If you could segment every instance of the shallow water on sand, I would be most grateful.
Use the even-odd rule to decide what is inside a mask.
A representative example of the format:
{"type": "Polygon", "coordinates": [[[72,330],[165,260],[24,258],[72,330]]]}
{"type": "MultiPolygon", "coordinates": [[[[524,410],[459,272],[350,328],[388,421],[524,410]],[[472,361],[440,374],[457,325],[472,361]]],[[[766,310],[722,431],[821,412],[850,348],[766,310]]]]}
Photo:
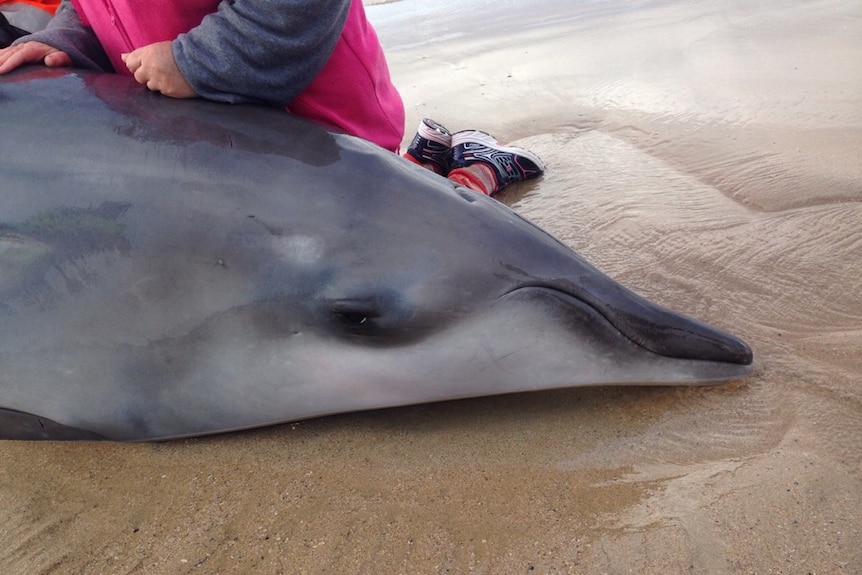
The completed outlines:
{"type": "Polygon", "coordinates": [[[742,335],[756,350],[758,373],[745,381],[713,388],[600,388],[498,397],[326,418],[254,432],[151,445],[1,443],[0,457],[0,561],[4,573],[347,573],[862,573],[862,244],[862,8],[856,2],[568,2],[404,2],[369,7],[407,104],[410,129],[426,114],[456,130],[476,127],[533,149],[548,163],[543,180],[508,190],[502,199],[559,237],[616,279],[654,300],[742,335]]]}

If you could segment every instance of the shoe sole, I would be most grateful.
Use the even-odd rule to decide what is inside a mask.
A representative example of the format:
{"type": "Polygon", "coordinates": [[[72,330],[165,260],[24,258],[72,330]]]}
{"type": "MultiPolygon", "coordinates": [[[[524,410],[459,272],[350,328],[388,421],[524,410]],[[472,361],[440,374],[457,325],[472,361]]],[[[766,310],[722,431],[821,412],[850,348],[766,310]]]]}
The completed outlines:
{"type": "MultiPolygon", "coordinates": [[[[452,134],[447,132],[442,132],[430,126],[426,123],[426,119],[423,119],[418,128],[417,132],[422,138],[436,142],[447,147],[451,147],[452,134]]],[[[432,120],[428,120],[438,127],[442,130],[446,130],[444,127],[432,120]]]]}

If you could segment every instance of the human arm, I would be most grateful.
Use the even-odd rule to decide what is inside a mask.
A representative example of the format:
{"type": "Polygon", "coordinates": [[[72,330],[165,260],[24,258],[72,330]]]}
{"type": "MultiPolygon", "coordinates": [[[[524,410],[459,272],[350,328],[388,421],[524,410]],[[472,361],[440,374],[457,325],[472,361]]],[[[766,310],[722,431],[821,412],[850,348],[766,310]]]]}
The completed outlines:
{"type": "Polygon", "coordinates": [[[190,98],[198,96],[179,70],[173,55],[171,41],[164,41],[147,45],[128,53],[121,55],[122,60],[138,82],[153,91],[175,98],[190,98]]]}
{"type": "Polygon", "coordinates": [[[5,74],[27,63],[43,62],[46,66],[71,66],[71,60],[66,53],[46,44],[40,42],[29,41],[14,45],[0,50],[0,75],[5,74]]]}
{"type": "Polygon", "coordinates": [[[340,37],[350,5],[350,0],[237,0],[221,2],[218,11],[205,17],[200,25],[173,41],[172,50],[178,70],[194,92],[205,98],[225,102],[264,102],[277,106],[285,106],[304,90],[324,67],[340,37]]]}
{"type": "Polygon", "coordinates": [[[73,65],[80,68],[102,71],[114,71],[93,30],[82,23],[70,1],[63,0],[45,29],[18,39],[8,48],[0,50],[0,73],[5,73],[24,63],[42,62],[50,66],[64,66],[73,65]]]}

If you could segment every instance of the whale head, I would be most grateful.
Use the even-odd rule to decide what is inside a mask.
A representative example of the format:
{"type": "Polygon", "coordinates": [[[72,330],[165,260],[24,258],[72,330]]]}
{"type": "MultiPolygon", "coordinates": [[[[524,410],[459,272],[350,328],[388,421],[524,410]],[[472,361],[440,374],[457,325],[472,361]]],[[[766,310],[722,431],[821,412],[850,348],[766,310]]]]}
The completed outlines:
{"type": "Polygon", "coordinates": [[[752,370],[752,352],[744,342],[725,331],[652,303],[609,278],[570,248],[499,202],[453,184],[373,145],[272,109],[178,101],[148,93],[129,79],[78,72],[28,78],[24,72],[0,83],[0,120],[9,136],[0,143],[0,156],[9,167],[0,202],[0,437],[53,438],[163,439],[228,431],[342,412],[503,393],[593,385],[699,385],[741,378],[752,370]],[[20,142],[74,142],[50,168],[21,152],[20,142]],[[63,126],[48,126],[43,115],[62,105],[63,126]]]}

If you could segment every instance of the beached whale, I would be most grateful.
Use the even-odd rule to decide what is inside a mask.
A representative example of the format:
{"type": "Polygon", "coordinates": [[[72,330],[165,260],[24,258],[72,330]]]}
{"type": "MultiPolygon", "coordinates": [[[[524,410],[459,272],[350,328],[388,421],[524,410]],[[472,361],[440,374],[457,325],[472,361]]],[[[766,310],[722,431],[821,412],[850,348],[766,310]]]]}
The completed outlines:
{"type": "Polygon", "coordinates": [[[459,187],[367,142],[341,135],[275,109],[167,99],[120,76],[30,67],[0,80],[0,438],[150,440],[209,434],[349,411],[538,389],[611,384],[705,384],[739,378],[751,372],[752,352],[742,341],[718,329],[654,305],[611,280],[557,240],[496,201],[459,187]]]}

